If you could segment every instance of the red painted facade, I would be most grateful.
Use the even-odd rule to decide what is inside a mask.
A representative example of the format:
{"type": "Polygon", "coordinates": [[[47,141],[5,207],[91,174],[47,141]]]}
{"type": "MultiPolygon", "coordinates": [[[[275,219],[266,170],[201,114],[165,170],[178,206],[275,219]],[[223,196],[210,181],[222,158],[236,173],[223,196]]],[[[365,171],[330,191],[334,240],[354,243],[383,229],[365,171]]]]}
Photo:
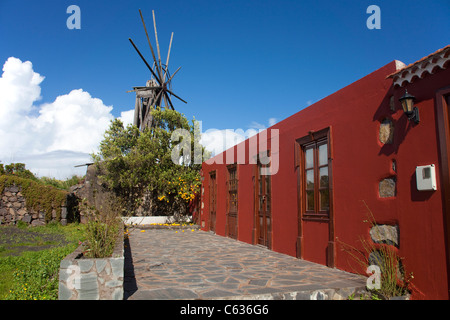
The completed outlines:
{"type": "MultiPolygon", "coordinates": [[[[442,115],[447,116],[447,101],[446,94],[450,94],[450,71],[448,63],[419,78],[398,86],[390,75],[399,71],[398,62],[394,61],[269,128],[279,130],[279,143],[278,154],[273,149],[271,157],[278,155],[279,163],[278,171],[270,177],[270,212],[268,232],[270,250],[355,273],[355,263],[343,248],[343,242],[362,250],[360,238],[370,241],[370,226],[366,221],[369,208],[378,224],[394,225],[398,227],[398,244],[396,248],[407,273],[413,272],[413,299],[449,299],[448,230],[449,208],[445,204],[448,179],[448,161],[442,150],[448,143],[448,119],[442,119],[442,115]],[[300,144],[320,136],[326,137],[328,145],[329,193],[329,216],[316,218],[305,214],[305,168],[301,163],[304,158],[300,144]],[[434,164],[436,169],[437,191],[417,191],[415,171],[416,166],[434,164]],[[420,123],[416,124],[408,120],[401,107],[399,99],[405,92],[405,88],[417,98],[415,103],[420,113],[420,123]],[[392,121],[393,129],[392,143],[382,144],[379,133],[381,124],[386,118],[392,121]],[[379,182],[386,178],[395,180],[395,196],[379,197],[379,182]]],[[[202,169],[203,181],[202,206],[199,220],[203,230],[211,230],[211,211],[215,211],[214,231],[219,235],[227,236],[230,222],[227,217],[229,203],[228,182],[227,151],[204,163],[202,169]],[[210,173],[215,174],[215,196],[211,194],[210,173]],[[219,164],[210,162],[222,159],[219,164]]],[[[248,160],[256,155],[247,140],[233,148],[236,163],[238,150],[245,144],[246,163],[237,165],[237,240],[253,244],[258,244],[257,214],[259,181],[256,172],[256,165],[248,160]]]]}

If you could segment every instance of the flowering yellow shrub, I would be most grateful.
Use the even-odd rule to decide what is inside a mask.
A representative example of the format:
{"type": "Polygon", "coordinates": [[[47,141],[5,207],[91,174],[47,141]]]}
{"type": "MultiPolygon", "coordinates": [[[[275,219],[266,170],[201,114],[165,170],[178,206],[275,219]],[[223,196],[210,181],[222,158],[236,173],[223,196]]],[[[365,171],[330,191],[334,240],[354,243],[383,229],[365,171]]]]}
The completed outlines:
{"type": "Polygon", "coordinates": [[[195,199],[196,195],[200,192],[200,180],[196,177],[184,177],[180,176],[171,181],[162,181],[167,187],[167,194],[163,194],[157,197],[159,201],[165,201],[168,203],[170,200],[170,198],[179,198],[186,202],[189,202],[195,199]]]}

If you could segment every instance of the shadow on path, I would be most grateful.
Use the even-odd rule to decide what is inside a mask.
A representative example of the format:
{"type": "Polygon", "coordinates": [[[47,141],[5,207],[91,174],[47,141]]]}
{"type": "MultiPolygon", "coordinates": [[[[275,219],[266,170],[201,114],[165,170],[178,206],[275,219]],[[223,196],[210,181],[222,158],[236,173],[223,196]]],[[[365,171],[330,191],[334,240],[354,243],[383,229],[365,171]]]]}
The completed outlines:
{"type": "Polygon", "coordinates": [[[124,241],[124,260],[125,258],[124,265],[124,300],[126,300],[137,291],[137,287],[135,275],[132,255],[130,243],[128,237],[124,241]]]}

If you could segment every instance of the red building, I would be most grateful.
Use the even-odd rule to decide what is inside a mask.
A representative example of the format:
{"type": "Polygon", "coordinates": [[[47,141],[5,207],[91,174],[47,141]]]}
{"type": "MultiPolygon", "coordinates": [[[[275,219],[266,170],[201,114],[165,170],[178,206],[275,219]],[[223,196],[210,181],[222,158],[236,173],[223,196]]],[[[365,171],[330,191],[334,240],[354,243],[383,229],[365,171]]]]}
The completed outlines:
{"type": "Polygon", "coordinates": [[[361,239],[373,243],[388,243],[398,253],[405,271],[414,275],[413,299],[449,299],[450,172],[448,159],[450,155],[450,129],[448,107],[450,103],[450,45],[408,66],[398,61],[394,61],[247,140],[205,162],[202,167],[203,187],[200,221],[202,229],[252,244],[266,246],[272,250],[310,261],[355,273],[355,263],[344,248],[344,244],[363,250],[361,239]],[[415,97],[414,106],[418,108],[419,116],[411,119],[403,110],[399,99],[405,95],[406,91],[415,97]],[[379,229],[375,229],[366,222],[370,210],[379,229]],[[271,161],[268,165],[264,154],[269,154],[271,161]],[[374,231],[381,231],[382,235],[377,238],[374,231]],[[260,174],[266,169],[273,174],[260,174]]]}

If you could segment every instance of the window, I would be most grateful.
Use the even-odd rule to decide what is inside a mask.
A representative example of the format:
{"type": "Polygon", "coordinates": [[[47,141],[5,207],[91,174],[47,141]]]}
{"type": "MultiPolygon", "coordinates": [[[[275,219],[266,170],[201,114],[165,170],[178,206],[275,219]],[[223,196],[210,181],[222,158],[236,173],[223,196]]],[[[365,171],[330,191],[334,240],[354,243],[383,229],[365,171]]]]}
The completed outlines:
{"type": "Polygon", "coordinates": [[[329,186],[328,163],[328,149],[327,140],[321,140],[323,141],[314,142],[304,146],[304,163],[305,193],[304,197],[305,201],[305,213],[313,213],[328,214],[330,201],[329,196],[329,186]]]}
{"type": "Polygon", "coordinates": [[[228,194],[229,206],[229,212],[235,213],[237,210],[238,205],[237,202],[238,201],[237,196],[237,181],[238,183],[236,172],[236,167],[235,165],[228,167],[228,190],[229,196],[228,194]]]}
{"type": "Polygon", "coordinates": [[[299,175],[300,188],[299,190],[300,208],[303,217],[313,216],[312,217],[328,218],[330,211],[330,188],[331,170],[330,166],[331,162],[330,155],[328,134],[329,130],[327,129],[309,135],[303,138],[297,140],[297,146],[298,150],[296,163],[300,170],[299,175]]]}

